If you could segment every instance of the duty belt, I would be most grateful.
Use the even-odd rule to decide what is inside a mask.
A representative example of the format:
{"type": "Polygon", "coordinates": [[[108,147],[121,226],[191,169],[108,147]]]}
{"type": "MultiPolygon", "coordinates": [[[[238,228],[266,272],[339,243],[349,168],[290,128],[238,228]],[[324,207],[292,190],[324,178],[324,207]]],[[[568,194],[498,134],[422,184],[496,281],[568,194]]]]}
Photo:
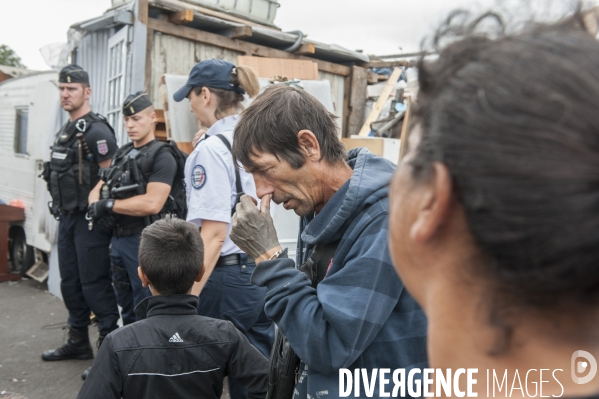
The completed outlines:
{"type": "MultiPolygon", "coordinates": [[[[242,263],[242,258],[244,254],[230,254],[232,255],[221,256],[218,260],[215,266],[215,267],[228,266],[237,265],[241,265],[242,263]]],[[[255,263],[255,260],[251,258],[247,257],[247,262],[246,260],[245,264],[255,263]]]]}
{"type": "Polygon", "coordinates": [[[116,237],[123,237],[130,236],[141,233],[145,227],[146,226],[140,226],[127,229],[128,228],[123,228],[119,226],[116,226],[113,231],[113,235],[116,237]]]}

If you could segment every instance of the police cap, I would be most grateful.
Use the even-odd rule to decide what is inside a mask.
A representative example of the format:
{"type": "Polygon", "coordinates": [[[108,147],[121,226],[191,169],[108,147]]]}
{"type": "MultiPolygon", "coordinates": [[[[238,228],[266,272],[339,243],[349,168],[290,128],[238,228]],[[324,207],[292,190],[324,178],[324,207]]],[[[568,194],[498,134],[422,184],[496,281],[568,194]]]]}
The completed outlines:
{"type": "Polygon", "coordinates": [[[242,88],[231,83],[231,76],[235,69],[235,65],[227,61],[214,59],[210,59],[201,61],[193,67],[188,78],[186,85],[173,94],[174,101],[179,102],[186,98],[194,87],[206,87],[234,91],[240,94],[246,94],[242,88]]]}
{"type": "Polygon", "coordinates": [[[129,95],[124,101],[122,110],[124,116],[131,116],[153,105],[147,94],[142,91],[139,91],[134,94],[129,95]]]}
{"type": "Polygon", "coordinates": [[[60,72],[59,75],[59,83],[83,83],[89,85],[89,77],[87,72],[80,66],[75,64],[65,66],[60,72]]]}

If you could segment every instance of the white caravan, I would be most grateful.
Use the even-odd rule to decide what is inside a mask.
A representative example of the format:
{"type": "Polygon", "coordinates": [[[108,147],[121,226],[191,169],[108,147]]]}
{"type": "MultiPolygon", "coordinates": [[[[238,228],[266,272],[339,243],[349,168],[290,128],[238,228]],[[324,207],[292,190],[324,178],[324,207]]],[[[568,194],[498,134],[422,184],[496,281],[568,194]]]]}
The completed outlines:
{"type": "Polygon", "coordinates": [[[24,206],[26,218],[25,223],[16,223],[11,226],[9,235],[13,268],[23,274],[38,259],[47,257],[56,238],[57,223],[49,213],[47,204],[50,200],[45,181],[37,176],[41,173],[44,161],[49,159],[50,149],[54,136],[62,124],[63,114],[60,107],[57,83],[57,72],[47,71],[11,79],[0,83],[0,200],[6,203],[16,200],[24,206]]]}

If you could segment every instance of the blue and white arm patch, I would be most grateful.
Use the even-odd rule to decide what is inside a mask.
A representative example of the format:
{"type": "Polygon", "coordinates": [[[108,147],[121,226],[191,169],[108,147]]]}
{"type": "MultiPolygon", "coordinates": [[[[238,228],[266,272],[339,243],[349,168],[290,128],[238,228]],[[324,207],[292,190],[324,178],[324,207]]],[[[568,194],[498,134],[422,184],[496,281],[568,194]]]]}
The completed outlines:
{"type": "Polygon", "coordinates": [[[196,165],[193,169],[191,175],[191,182],[194,189],[201,189],[204,185],[206,181],[206,172],[203,166],[201,165],[196,165]]]}

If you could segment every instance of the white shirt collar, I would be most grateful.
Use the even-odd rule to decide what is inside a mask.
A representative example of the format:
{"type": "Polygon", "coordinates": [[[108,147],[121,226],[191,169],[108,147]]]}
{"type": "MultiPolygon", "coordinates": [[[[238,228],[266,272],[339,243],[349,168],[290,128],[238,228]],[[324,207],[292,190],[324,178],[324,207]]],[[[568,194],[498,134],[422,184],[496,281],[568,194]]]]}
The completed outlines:
{"type": "Polygon", "coordinates": [[[240,116],[236,114],[234,115],[227,116],[219,120],[212,125],[208,130],[205,135],[205,137],[212,136],[220,133],[224,131],[233,130],[240,116]]]}

